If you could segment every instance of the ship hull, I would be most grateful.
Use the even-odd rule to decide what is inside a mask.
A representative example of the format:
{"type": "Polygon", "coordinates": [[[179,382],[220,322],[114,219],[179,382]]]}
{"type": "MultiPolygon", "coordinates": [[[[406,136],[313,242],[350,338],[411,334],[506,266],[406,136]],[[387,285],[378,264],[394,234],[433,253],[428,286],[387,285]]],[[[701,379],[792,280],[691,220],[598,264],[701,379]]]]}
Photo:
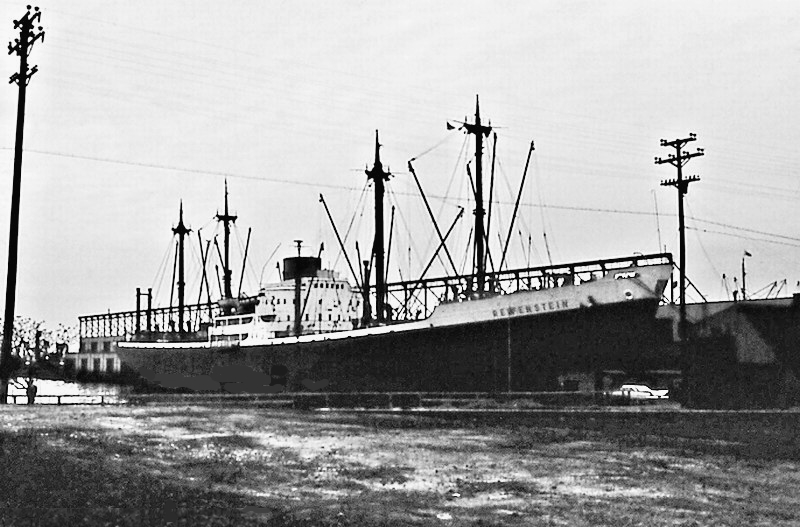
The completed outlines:
{"type": "Polygon", "coordinates": [[[139,343],[120,343],[119,358],[150,382],[172,388],[258,392],[282,390],[375,391],[531,391],[557,389],[559,376],[568,373],[597,373],[608,369],[636,372],[648,367],[641,361],[657,344],[656,308],[664,282],[631,292],[633,286],[625,281],[562,288],[555,292],[534,292],[530,294],[445,306],[428,320],[340,334],[332,338],[292,338],[228,347],[202,345],[162,346],[139,343]],[[482,308],[485,314],[473,315],[482,308]],[[596,301],[606,295],[608,301],[596,301]]]}

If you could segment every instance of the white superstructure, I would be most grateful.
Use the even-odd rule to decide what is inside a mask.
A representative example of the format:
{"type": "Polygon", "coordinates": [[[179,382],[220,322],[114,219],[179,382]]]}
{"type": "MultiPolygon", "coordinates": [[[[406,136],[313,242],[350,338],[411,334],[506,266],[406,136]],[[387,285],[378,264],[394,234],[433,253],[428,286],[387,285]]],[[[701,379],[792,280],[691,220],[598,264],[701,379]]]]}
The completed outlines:
{"type": "MultiPolygon", "coordinates": [[[[254,312],[219,316],[215,318],[213,327],[209,331],[211,345],[227,345],[253,337],[260,339],[265,339],[291,335],[295,317],[295,280],[285,280],[281,282],[270,284],[261,289],[257,298],[254,312]]],[[[319,270],[314,277],[301,278],[300,291],[302,335],[337,332],[354,329],[358,324],[361,311],[361,294],[337,273],[330,270],[319,270]]]]}

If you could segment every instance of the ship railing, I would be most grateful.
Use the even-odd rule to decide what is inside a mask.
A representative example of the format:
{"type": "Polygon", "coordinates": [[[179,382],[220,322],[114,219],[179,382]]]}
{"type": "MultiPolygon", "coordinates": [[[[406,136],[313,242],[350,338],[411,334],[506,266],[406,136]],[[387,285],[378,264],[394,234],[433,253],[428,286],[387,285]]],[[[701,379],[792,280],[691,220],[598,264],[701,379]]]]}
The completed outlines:
{"type": "MultiPolygon", "coordinates": [[[[488,272],[485,280],[493,291],[508,293],[516,291],[554,287],[587,281],[624,267],[673,264],[672,256],[668,253],[654,253],[619,258],[488,272]]],[[[471,291],[475,280],[475,275],[454,276],[386,283],[387,296],[392,308],[394,320],[405,321],[427,318],[439,303],[464,299],[467,292],[471,291]]],[[[79,336],[81,340],[99,338],[137,339],[146,334],[158,333],[166,335],[180,334],[173,331],[148,331],[144,328],[169,328],[178,317],[178,307],[169,307],[137,312],[130,311],[83,316],[79,317],[79,336]]],[[[195,330],[207,328],[220,313],[218,304],[206,304],[185,305],[187,319],[195,330]]],[[[244,301],[251,302],[256,297],[247,297],[244,301]]]]}
{"type": "MultiPolygon", "coordinates": [[[[548,289],[570,285],[577,285],[598,279],[609,273],[634,266],[643,267],[673,263],[671,253],[655,253],[608,259],[487,272],[485,279],[488,289],[480,295],[493,294],[507,294],[524,290],[548,289]]],[[[403,320],[423,319],[428,317],[436,306],[445,302],[462,301],[474,295],[475,275],[452,276],[386,283],[387,295],[396,319],[403,320]]]]}
{"type": "Polygon", "coordinates": [[[206,331],[194,332],[166,332],[162,331],[156,332],[152,331],[148,332],[143,331],[129,335],[127,340],[135,342],[139,341],[150,342],[204,342],[208,340],[208,335],[206,331]]]}

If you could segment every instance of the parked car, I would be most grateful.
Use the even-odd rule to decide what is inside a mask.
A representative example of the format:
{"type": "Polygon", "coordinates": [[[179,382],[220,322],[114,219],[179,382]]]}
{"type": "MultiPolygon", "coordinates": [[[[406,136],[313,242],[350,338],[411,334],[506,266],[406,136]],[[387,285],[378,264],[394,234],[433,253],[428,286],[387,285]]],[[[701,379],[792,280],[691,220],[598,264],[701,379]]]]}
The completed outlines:
{"type": "Polygon", "coordinates": [[[621,399],[631,401],[648,401],[669,399],[669,389],[653,389],[643,384],[623,384],[618,388],[606,393],[611,399],[621,399]]]}

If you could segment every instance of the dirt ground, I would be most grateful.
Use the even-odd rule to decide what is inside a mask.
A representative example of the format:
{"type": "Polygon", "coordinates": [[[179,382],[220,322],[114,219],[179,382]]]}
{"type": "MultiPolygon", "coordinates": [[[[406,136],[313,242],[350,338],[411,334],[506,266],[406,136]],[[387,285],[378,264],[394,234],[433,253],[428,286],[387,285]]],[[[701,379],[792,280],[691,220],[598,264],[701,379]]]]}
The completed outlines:
{"type": "Polygon", "coordinates": [[[732,413],[631,412],[593,415],[525,414],[454,416],[309,412],[240,407],[159,405],[104,407],[1,407],[0,416],[0,526],[101,525],[288,525],[292,526],[397,525],[520,525],[611,526],[800,525],[800,413],[747,415],[732,413]]]}

